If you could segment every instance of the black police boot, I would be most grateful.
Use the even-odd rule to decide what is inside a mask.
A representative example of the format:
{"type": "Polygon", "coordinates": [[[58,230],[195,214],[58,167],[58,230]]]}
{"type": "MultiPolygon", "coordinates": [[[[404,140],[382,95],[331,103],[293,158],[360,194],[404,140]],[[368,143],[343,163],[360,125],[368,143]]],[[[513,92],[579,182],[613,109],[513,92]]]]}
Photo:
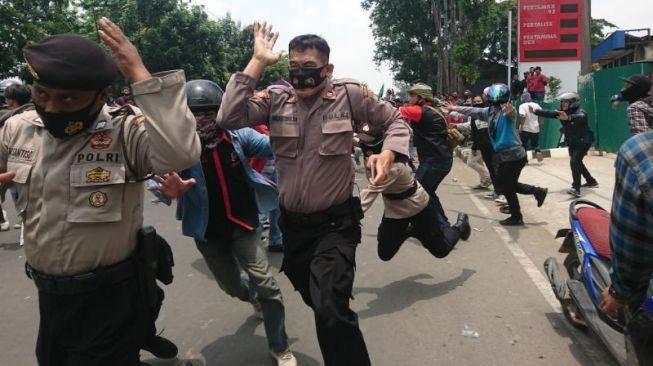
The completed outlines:
{"type": "Polygon", "coordinates": [[[153,355],[158,358],[165,359],[170,359],[176,357],[178,353],[178,348],[172,341],[160,336],[156,336],[152,337],[150,341],[142,347],[142,349],[149,352],[153,355]]]}
{"type": "Polygon", "coordinates": [[[510,216],[510,217],[506,219],[499,222],[501,225],[508,226],[523,226],[524,224],[523,219],[520,217],[510,216]]]}
{"type": "Polygon", "coordinates": [[[536,188],[536,190],[534,194],[535,197],[537,202],[537,207],[541,207],[544,202],[546,197],[548,193],[548,188],[536,188]]]}
{"type": "Polygon", "coordinates": [[[457,219],[456,223],[453,226],[457,228],[459,230],[461,239],[467,241],[469,238],[471,234],[471,227],[470,227],[468,215],[464,213],[459,213],[457,219]]]}

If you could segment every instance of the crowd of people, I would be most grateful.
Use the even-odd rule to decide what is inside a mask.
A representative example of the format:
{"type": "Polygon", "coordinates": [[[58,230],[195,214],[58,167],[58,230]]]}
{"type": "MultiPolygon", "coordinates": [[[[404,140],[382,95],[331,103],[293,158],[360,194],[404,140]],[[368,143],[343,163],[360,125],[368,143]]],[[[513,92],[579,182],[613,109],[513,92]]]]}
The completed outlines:
{"type": "MultiPolygon", "coordinates": [[[[462,212],[451,222],[436,191],[452,169],[454,150],[467,136],[472,152],[466,163],[480,175],[479,189],[492,189],[487,196],[504,204],[498,209],[509,216],[499,224],[520,227],[525,224],[517,194],[532,196],[538,208],[544,204],[549,189],[520,182],[520,175],[527,162],[527,147],[542,161],[538,135],[544,117],[559,119],[568,143],[572,181],[569,195],[580,196],[581,187],[591,188],[599,185],[582,161],[595,139],[577,93],[562,93],[558,110],[544,110],[540,106],[548,79],[538,66],[510,85],[492,84],[480,96],[467,91],[437,97],[430,86],[419,82],[411,86],[405,101],[390,91],[381,102],[366,86],[351,79],[333,79],[329,44],[321,37],[310,34],[296,36],[289,44],[289,77],[259,91],[254,88],[264,71],[282,56],[274,47],[278,36],[269,24],[253,24],[254,54],[244,70],[234,73],[224,90],[211,80],[186,80],[182,70],[150,74],[132,43],[115,23],[103,17],[99,22],[99,34],[114,56],[84,37],[69,34],[52,36],[23,49],[26,65],[34,80],[31,88],[13,80],[2,86],[4,110],[0,114],[0,183],[12,187],[24,234],[27,273],[39,291],[40,324],[36,353],[39,365],[143,365],[139,353],[142,348],[163,359],[176,357],[177,345],[157,333],[155,325],[165,294],[156,282],[171,283],[172,250],[152,228],[143,227],[144,185],[168,205],[175,200],[183,234],[193,239],[221,290],[242,301],[263,321],[270,354],[280,366],[297,366],[285,329],[286,313],[281,290],[260,240],[264,220],[270,226],[269,250],[283,252],[282,270],[307,306],[313,310],[318,342],[326,366],[363,366],[372,364],[356,313],[350,307],[362,218],[380,194],[383,201],[383,216],[378,224],[378,258],[389,262],[408,238],[415,238],[436,258],[446,258],[459,242],[469,240],[471,232],[468,215],[462,212]],[[355,197],[352,148],[361,149],[368,185],[355,197]],[[111,86],[119,72],[131,83],[114,98],[111,86]]],[[[611,289],[603,294],[606,311],[615,312],[639,299],[653,270],[650,187],[653,169],[646,170],[653,155],[653,108],[650,79],[637,75],[628,79],[618,98],[630,101],[629,118],[635,139],[624,144],[616,165],[625,182],[618,179],[613,210],[615,267],[611,289]],[[622,240],[637,235],[636,243],[622,240]]],[[[6,212],[2,211],[0,229],[9,230],[6,212]]],[[[641,342],[646,347],[651,344],[651,334],[641,342]]]]}

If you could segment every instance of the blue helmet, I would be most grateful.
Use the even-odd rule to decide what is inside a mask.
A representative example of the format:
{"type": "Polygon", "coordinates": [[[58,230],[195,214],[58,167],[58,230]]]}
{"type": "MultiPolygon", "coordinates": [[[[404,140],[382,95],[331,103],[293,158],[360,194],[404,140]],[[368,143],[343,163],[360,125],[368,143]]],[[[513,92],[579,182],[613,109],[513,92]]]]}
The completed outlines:
{"type": "Polygon", "coordinates": [[[502,104],[508,102],[510,98],[510,92],[509,88],[506,84],[498,83],[490,86],[487,92],[488,103],[498,104],[502,104]]]}

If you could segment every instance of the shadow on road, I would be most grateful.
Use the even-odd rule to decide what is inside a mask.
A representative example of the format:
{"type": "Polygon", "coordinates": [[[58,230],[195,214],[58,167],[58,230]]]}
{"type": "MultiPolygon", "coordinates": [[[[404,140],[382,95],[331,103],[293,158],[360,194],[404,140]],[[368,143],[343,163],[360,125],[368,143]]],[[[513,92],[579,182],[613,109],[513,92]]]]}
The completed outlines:
{"type": "Polygon", "coordinates": [[[463,269],[462,273],[458,276],[449,280],[434,284],[426,284],[416,281],[433,278],[427,274],[420,274],[411,276],[402,280],[396,281],[380,288],[367,288],[363,287],[354,289],[354,295],[365,293],[376,294],[377,298],[368,303],[368,308],[358,312],[359,318],[370,318],[384,314],[388,314],[406,309],[418,301],[427,300],[447,294],[456,288],[462,286],[477,271],[469,269],[463,269]]]}

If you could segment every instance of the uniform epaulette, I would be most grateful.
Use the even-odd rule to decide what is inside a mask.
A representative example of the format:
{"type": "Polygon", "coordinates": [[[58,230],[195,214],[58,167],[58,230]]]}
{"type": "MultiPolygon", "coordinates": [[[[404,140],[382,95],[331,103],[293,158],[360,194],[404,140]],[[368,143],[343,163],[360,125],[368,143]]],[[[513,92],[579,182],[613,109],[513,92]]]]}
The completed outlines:
{"type": "Polygon", "coordinates": [[[266,90],[261,90],[263,91],[258,91],[254,92],[254,96],[261,99],[270,99],[270,95],[268,91],[266,90]]]}
{"type": "Polygon", "coordinates": [[[361,83],[357,80],[350,78],[344,78],[340,79],[335,79],[332,81],[333,85],[337,85],[352,84],[361,85],[361,83]]]}
{"type": "Polygon", "coordinates": [[[136,113],[132,107],[130,107],[132,106],[127,104],[119,108],[111,109],[107,112],[114,118],[121,116],[130,115],[135,115],[136,113]]]}

